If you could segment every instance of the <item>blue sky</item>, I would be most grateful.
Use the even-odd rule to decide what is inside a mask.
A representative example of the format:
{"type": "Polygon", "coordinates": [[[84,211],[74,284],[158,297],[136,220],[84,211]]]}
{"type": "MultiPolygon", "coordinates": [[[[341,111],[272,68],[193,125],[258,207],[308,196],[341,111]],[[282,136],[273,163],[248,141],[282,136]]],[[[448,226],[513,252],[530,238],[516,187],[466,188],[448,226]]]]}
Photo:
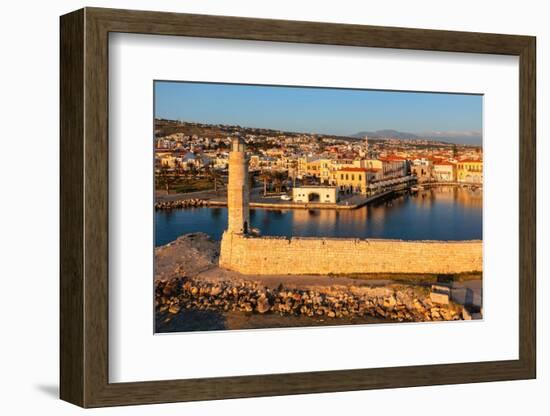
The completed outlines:
{"type": "Polygon", "coordinates": [[[155,81],[155,117],[205,123],[237,125],[278,129],[282,130],[340,135],[349,135],[362,131],[371,131],[390,129],[439,137],[468,137],[479,142],[482,126],[482,95],[404,92],[295,87],[265,86],[155,81]]]}

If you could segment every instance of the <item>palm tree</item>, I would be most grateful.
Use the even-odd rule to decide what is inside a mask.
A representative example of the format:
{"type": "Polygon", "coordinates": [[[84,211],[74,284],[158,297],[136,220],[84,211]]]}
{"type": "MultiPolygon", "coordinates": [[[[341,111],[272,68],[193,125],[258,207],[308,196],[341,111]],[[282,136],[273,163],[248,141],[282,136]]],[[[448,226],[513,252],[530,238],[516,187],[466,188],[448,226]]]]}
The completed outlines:
{"type": "Polygon", "coordinates": [[[219,188],[223,186],[223,182],[221,176],[217,170],[215,169],[211,169],[210,172],[210,177],[214,185],[214,190],[217,195],[219,188]]]}
{"type": "Polygon", "coordinates": [[[182,162],[177,160],[174,160],[174,172],[178,175],[180,176],[184,174],[185,173],[182,162]]]}
{"type": "Polygon", "coordinates": [[[295,162],[293,166],[293,178],[292,176],[293,182],[293,188],[296,187],[297,171],[297,163],[295,162]]]}
{"type": "Polygon", "coordinates": [[[159,171],[156,176],[157,186],[159,188],[161,187],[165,189],[166,193],[169,194],[170,188],[174,183],[176,179],[174,175],[170,173],[168,168],[166,164],[162,164],[159,171]]]}
{"type": "Polygon", "coordinates": [[[223,182],[219,173],[216,169],[213,168],[213,165],[211,161],[210,163],[205,166],[205,173],[208,178],[212,181],[214,187],[214,191],[217,195],[218,191],[218,186],[223,186],[223,182]]]}
{"type": "Polygon", "coordinates": [[[192,162],[188,162],[187,165],[188,168],[187,171],[191,177],[193,177],[197,174],[197,170],[196,165],[192,162]]]}
{"type": "Polygon", "coordinates": [[[223,182],[221,177],[217,170],[213,169],[210,173],[214,186],[214,190],[217,195],[219,188],[223,186],[223,182]]]}
{"type": "Polygon", "coordinates": [[[271,172],[267,171],[262,171],[260,177],[262,179],[263,183],[263,192],[264,198],[267,194],[267,186],[269,182],[270,182],[272,177],[271,172]]]}
{"type": "Polygon", "coordinates": [[[275,185],[275,189],[277,193],[281,192],[282,185],[286,178],[286,173],[281,171],[276,171],[273,176],[273,180],[275,185]]]}

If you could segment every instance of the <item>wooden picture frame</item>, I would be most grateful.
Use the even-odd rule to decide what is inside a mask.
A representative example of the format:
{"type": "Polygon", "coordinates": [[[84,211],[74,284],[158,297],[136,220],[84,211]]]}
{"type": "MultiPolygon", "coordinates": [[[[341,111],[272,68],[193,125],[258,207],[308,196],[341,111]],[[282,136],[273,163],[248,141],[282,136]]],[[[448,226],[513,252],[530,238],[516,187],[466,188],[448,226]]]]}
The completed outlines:
{"type": "Polygon", "coordinates": [[[536,41],[534,37],[524,36],[336,24],[92,8],[86,8],[62,16],[60,21],[61,107],[61,158],[60,335],[60,395],[62,399],[83,407],[93,407],[327,392],[525,379],[536,378],[536,291],[535,286],[536,212],[535,87],[536,41]],[[298,373],[126,383],[109,383],[108,372],[108,67],[108,35],[112,32],[337,45],[510,55],[519,56],[520,182],[519,233],[520,237],[519,298],[519,360],[298,373]]]}

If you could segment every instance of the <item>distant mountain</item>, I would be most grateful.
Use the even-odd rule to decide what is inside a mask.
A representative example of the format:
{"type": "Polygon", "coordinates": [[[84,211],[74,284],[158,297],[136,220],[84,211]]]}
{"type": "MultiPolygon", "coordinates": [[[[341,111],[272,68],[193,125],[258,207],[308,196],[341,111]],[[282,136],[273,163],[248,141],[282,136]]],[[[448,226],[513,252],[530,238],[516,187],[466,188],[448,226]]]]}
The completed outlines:
{"type": "Polygon", "coordinates": [[[482,135],[480,131],[429,131],[415,134],[408,132],[403,132],[391,129],[382,129],[384,130],[370,131],[362,131],[349,136],[356,138],[363,138],[366,136],[373,139],[380,138],[392,138],[402,140],[408,140],[425,139],[446,142],[461,144],[477,145],[481,144],[482,135]]]}
{"type": "Polygon", "coordinates": [[[350,137],[363,138],[367,136],[370,138],[391,138],[408,140],[413,139],[418,139],[419,137],[412,133],[405,132],[401,132],[396,130],[388,129],[384,129],[382,130],[378,130],[373,132],[369,132],[365,131],[359,132],[350,137]]]}

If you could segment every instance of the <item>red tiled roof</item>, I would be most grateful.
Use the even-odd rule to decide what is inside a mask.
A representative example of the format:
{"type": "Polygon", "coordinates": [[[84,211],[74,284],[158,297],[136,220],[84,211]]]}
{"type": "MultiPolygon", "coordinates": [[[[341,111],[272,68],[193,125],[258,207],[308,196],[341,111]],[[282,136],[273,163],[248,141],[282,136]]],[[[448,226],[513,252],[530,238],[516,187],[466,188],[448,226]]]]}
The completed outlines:
{"type": "Polygon", "coordinates": [[[364,168],[354,167],[350,167],[348,168],[343,168],[339,169],[339,171],[350,172],[376,172],[380,170],[381,169],[375,168],[364,168]]]}
{"type": "Polygon", "coordinates": [[[402,157],[396,156],[389,156],[385,157],[380,157],[379,160],[382,161],[406,161],[407,159],[402,157]]]}
{"type": "Polygon", "coordinates": [[[482,163],[482,160],[466,159],[462,160],[459,160],[458,163],[482,163]]]}

